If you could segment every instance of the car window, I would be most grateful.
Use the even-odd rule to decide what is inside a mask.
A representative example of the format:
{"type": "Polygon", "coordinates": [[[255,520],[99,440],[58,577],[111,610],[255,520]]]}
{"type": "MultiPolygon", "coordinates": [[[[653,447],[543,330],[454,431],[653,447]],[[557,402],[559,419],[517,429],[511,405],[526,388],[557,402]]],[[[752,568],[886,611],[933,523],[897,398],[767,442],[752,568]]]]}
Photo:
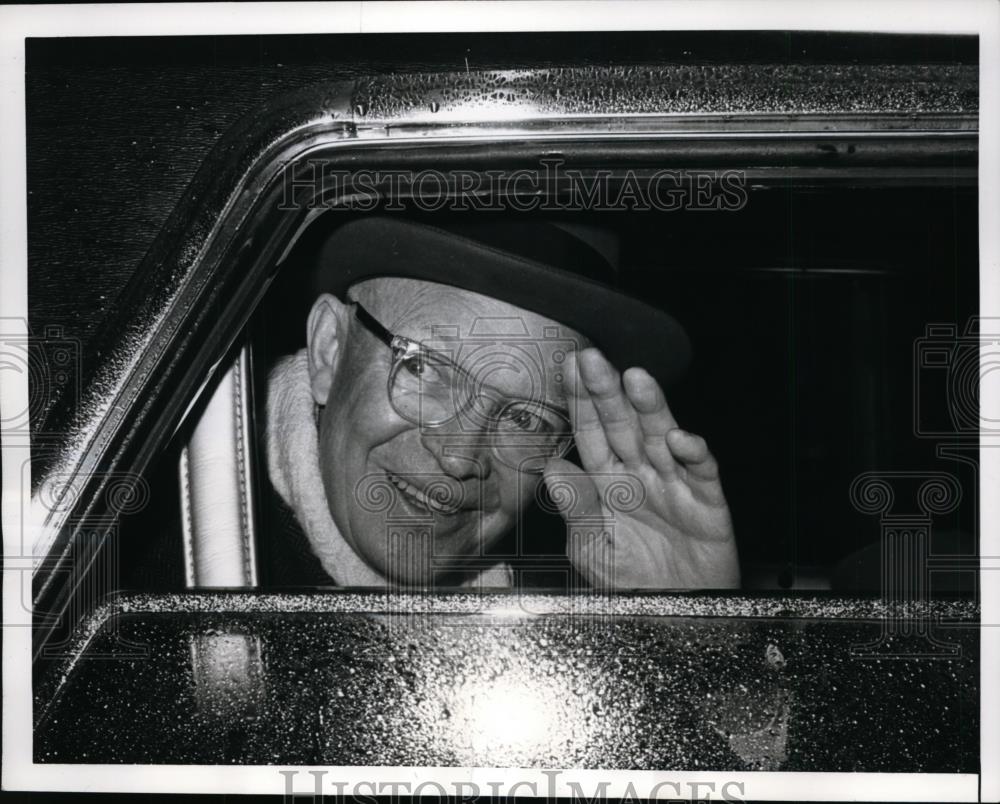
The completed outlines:
{"type": "MultiPolygon", "coordinates": [[[[872,593],[880,591],[880,518],[866,509],[858,484],[889,455],[900,472],[915,471],[933,455],[932,445],[913,432],[913,393],[919,389],[917,415],[938,418],[948,396],[934,393],[914,367],[914,345],[934,350],[935,340],[926,340],[926,320],[973,322],[978,301],[972,250],[962,251],[975,236],[975,196],[970,190],[852,188],[817,193],[813,190],[757,192],[742,209],[716,214],[652,210],[576,213],[562,218],[611,231],[621,247],[619,284],[677,314],[691,337],[696,357],[683,381],[670,389],[669,403],[678,421],[705,437],[718,458],[734,517],[745,589],[810,588],[872,593]],[[946,237],[934,222],[955,209],[961,224],[946,237]],[[927,237],[913,237],[914,219],[925,222],[927,237]],[[789,214],[797,220],[791,240],[785,233],[789,214]]],[[[275,490],[266,466],[267,382],[275,367],[305,348],[317,249],[333,231],[363,216],[339,210],[322,215],[299,236],[247,337],[254,343],[259,560],[264,588],[332,584],[296,525],[296,514],[275,490]]],[[[566,556],[567,525],[542,489],[496,551],[519,566],[529,584],[567,589],[580,582],[566,556]]],[[[129,567],[158,567],[160,580],[182,587],[177,540],[182,506],[165,490],[176,484],[177,447],[164,456],[156,483],[165,504],[152,517],[165,539],[136,542],[129,567]]],[[[934,532],[935,552],[958,554],[972,550],[975,513],[972,498],[964,497],[934,532]]],[[[955,572],[936,576],[936,592],[972,591],[967,573],[955,572]]],[[[466,218],[408,210],[399,217],[436,224],[466,218]]],[[[958,484],[972,482],[965,466],[948,465],[958,484]]],[[[388,361],[372,349],[371,372],[388,371],[388,361]]],[[[147,588],[136,576],[125,587],[147,588]]]]}
{"type": "MultiPolygon", "coordinates": [[[[38,762],[458,764],[666,768],[696,763],[739,770],[971,771],[979,760],[968,725],[978,711],[975,575],[977,507],[975,386],[968,363],[979,348],[975,81],[968,64],[925,68],[847,69],[856,88],[909,86],[922,101],[930,72],[942,107],[925,117],[888,90],[880,112],[852,103],[846,112],[793,68],[813,106],[800,116],[742,96],[740,115],[646,113],[644,86],[678,78],[674,66],[624,74],[615,66],[569,74],[560,112],[486,126],[449,108],[417,78],[372,78],[305,91],[237,127],[197,179],[115,306],[119,342],[107,357],[94,348],[75,439],[39,458],[38,505],[49,503],[39,545],[50,558],[36,573],[38,762]],[[862,662],[901,653],[943,660],[881,681],[872,702],[828,713],[829,697],[870,680],[862,662]],[[590,119],[576,105],[596,77],[627,77],[623,105],[590,119]],[[866,723],[884,715],[905,725],[876,749],[866,723]],[[506,704],[522,723],[516,735],[489,729],[506,704]],[[920,611],[915,631],[892,617],[898,601],[920,611]],[[934,571],[913,584],[896,571],[932,561],[934,571]],[[401,80],[422,102],[410,107],[385,86],[401,80]],[[573,724],[558,746],[544,734],[555,723],[573,724]],[[109,660],[121,673],[100,672],[82,656],[109,660]],[[647,736],[667,723],[674,738],[657,745],[647,736]],[[962,736],[946,746],[928,736],[933,728],[962,736]],[[934,710],[931,730],[906,713],[934,710]],[[136,720],[135,696],[155,690],[136,720]]],[[[529,80],[503,102],[535,97],[529,80]]],[[[753,63],[739,69],[764,82],[768,72],[753,63]]]]}

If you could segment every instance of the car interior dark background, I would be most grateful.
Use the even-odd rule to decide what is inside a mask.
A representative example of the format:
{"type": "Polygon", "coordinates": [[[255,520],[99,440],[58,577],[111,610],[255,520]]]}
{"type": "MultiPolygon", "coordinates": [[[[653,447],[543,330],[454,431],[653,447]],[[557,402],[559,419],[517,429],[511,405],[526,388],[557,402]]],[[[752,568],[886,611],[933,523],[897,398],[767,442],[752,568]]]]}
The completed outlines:
{"type": "MultiPolygon", "coordinates": [[[[978,343],[978,209],[974,151],[866,151],[866,139],[834,136],[805,156],[766,156],[773,174],[763,178],[755,156],[734,152],[710,165],[745,177],[747,203],[733,210],[591,209],[562,216],[614,229],[621,241],[620,286],[677,316],[691,337],[694,356],[688,375],[668,395],[680,425],[705,437],[719,462],[737,534],[745,599],[777,600],[788,593],[871,602],[881,594],[883,518],[858,504],[851,488],[864,473],[895,473],[904,487],[923,473],[950,472],[965,493],[933,521],[929,551],[944,562],[931,581],[928,596],[974,602],[978,519],[975,450],[962,446],[942,455],[937,432],[965,433],[953,413],[977,394],[965,364],[978,343]]],[[[389,37],[206,37],[178,48],[173,40],[35,40],[28,43],[29,312],[32,331],[64,339],[79,351],[79,372],[53,380],[34,412],[34,475],[44,477],[88,381],[97,376],[123,311],[119,293],[141,287],[143,259],[218,138],[250,111],[312,84],[428,73],[688,64],[694,68],[790,64],[879,78],[887,64],[925,72],[927,82],[955,69],[947,110],[975,118],[977,87],[962,71],[978,64],[976,38],[778,33],[565,35],[389,37]]],[[[609,762],[616,767],[655,767],[698,759],[702,767],[967,770],[979,761],[968,735],[947,749],[926,736],[906,746],[894,738],[865,758],[842,747],[865,719],[865,703],[846,704],[836,723],[854,723],[835,740],[817,713],[836,676],[811,665],[794,697],[816,701],[799,753],[743,752],[704,740],[658,747],[628,738],[590,750],[464,751],[424,737],[415,757],[429,764],[497,758],[510,762],[609,762]]],[[[39,647],[41,738],[36,753],[46,761],[258,761],[272,746],[256,729],[218,725],[160,755],[140,730],[168,713],[170,695],[180,695],[174,656],[128,689],[159,683],[163,689],[139,724],[114,726],[129,738],[83,751],[83,729],[54,730],[49,695],[83,724],[92,705],[113,693],[93,677],[68,692],[47,680],[59,662],[39,647]]],[[[149,488],[148,505],[117,517],[111,547],[115,576],[105,593],[188,593],[180,541],[181,511],[176,465],[200,404],[186,398],[175,403],[193,412],[165,428],[139,471],[149,488]]],[[[297,348],[304,333],[301,248],[276,270],[243,330],[253,349],[258,424],[264,377],[275,358],[297,348]]],[[[284,735],[280,761],[336,758],[344,764],[420,764],[378,729],[348,731],[333,745],[284,735]]],[[[534,551],[545,556],[542,587],[565,592],[570,566],[552,559],[563,551],[566,529],[558,517],[535,512],[523,524],[527,547],[518,560],[530,567],[534,551]]],[[[674,688],[675,700],[691,704],[683,715],[650,687],[648,670],[622,670],[652,710],[674,712],[678,733],[692,734],[705,680],[674,688]]],[[[376,670],[359,658],[370,635],[354,621],[333,636],[345,641],[322,684],[334,690],[352,682],[338,674],[355,660],[384,692],[376,670]]],[[[682,651],[680,635],[656,644],[675,661],[709,662],[728,632],[725,623],[702,633],[701,650],[682,651]]],[[[283,686],[265,707],[279,733],[307,704],[283,686]]],[[[640,165],[635,155],[609,148],[602,155],[576,156],[584,171],[640,165]]],[[[940,693],[957,704],[948,726],[973,723],[971,687],[940,693]]],[[[880,90],[848,76],[843,91],[863,110],[867,92],[876,113],[880,90]]],[[[40,643],[80,644],[65,617],[59,626],[40,625],[40,643]]],[[[242,620],[235,632],[283,645],[279,621],[262,620],[259,632],[242,620]]],[[[900,684],[941,683],[945,665],[919,666],[900,684]]],[[[769,723],[789,700],[755,675],[751,690],[767,689],[769,723]]],[[[317,218],[307,233],[329,229],[360,213],[334,209],[317,218]]],[[[896,686],[879,718],[899,717],[908,687],[896,686]]],[[[646,710],[621,717],[648,730],[658,727],[646,710]]],[[[167,632],[150,623],[140,638],[166,646],[167,632]]],[[[625,693],[606,693],[603,712],[618,712],[625,693]]],[[[499,145],[481,167],[509,165],[499,145]]],[[[256,486],[262,506],[273,492],[259,471],[256,486]]],[[[299,625],[303,635],[326,638],[325,625],[299,625]]],[[[785,653],[802,653],[801,637],[792,636],[785,653]]],[[[264,559],[258,588],[277,592],[269,583],[264,559]]],[[[458,652],[489,649],[472,637],[458,652]]],[[[350,718],[371,716],[356,698],[350,718]]],[[[749,637],[734,641],[734,651],[758,645],[749,637]]],[[[659,640],[652,625],[633,637],[659,640]]]]}

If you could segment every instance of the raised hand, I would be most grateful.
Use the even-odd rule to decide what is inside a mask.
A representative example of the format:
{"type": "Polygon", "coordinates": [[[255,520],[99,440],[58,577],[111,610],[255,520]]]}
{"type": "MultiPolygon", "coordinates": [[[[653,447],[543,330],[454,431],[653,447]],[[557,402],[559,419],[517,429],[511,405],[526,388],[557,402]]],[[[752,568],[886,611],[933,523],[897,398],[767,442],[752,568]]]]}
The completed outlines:
{"type": "Polygon", "coordinates": [[[679,429],[656,380],[641,368],[629,368],[622,377],[596,348],[587,348],[568,360],[564,382],[582,468],[564,459],[551,459],[544,472],[551,496],[570,527],[568,554],[575,567],[592,585],[613,588],[730,588],[739,586],[739,567],[731,517],[721,486],[717,464],[702,438],[679,429]],[[624,484],[633,487],[631,498],[624,484]]]}

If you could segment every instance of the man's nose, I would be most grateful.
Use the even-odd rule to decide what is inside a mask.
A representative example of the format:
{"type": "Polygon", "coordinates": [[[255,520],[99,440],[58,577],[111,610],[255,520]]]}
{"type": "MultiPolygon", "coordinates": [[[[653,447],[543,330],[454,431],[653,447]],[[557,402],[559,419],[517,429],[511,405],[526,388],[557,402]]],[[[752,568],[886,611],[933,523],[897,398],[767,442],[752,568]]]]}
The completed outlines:
{"type": "Polygon", "coordinates": [[[467,421],[456,418],[446,424],[432,428],[422,428],[421,440],[425,448],[432,453],[443,470],[448,474],[458,478],[472,478],[485,479],[492,471],[491,451],[486,429],[474,427],[467,421]]]}

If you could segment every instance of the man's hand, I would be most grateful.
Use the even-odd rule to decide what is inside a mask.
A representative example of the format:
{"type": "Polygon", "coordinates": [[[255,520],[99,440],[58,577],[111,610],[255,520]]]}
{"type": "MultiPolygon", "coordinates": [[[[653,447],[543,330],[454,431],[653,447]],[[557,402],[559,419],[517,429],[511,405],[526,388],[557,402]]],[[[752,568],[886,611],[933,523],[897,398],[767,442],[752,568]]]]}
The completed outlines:
{"type": "Polygon", "coordinates": [[[554,458],[545,468],[545,481],[552,497],[570,527],[568,554],[575,567],[592,585],[615,588],[723,588],[739,586],[739,571],[732,523],[719,478],[718,467],[702,438],[679,429],[657,382],[642,368],[630,368],[621,376],[597,349],[587,348],[569,358],[564,382],[583,470],[568,461],[554,458]],[[621,492],[623,479],[634,487],[636,496],[625,505],[615,505],[616,490],[621,492]]]}

